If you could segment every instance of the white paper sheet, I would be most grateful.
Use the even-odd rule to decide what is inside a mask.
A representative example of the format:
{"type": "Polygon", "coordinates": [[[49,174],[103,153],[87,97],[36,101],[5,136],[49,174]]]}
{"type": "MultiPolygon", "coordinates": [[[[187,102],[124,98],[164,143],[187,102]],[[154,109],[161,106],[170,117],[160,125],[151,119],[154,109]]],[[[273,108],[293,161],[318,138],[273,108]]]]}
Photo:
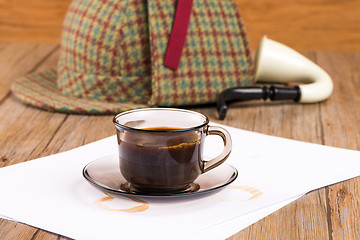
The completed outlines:
{"type": "MultiPolygon", "coordinates": [[[[69,151],[0,169],[0,215],[33,226],[76,239],[194,239],[222,239],[228,237],[291,202],[309,191],[360,175],[360,152],[312,144],[279,138],[223,126],[230,132],[233,142],[233,150],[227,162],[238,169],[239,177],[230,186],[211,196],[195,199],[186,198],[173,200],[145,199],[134,199],[105,193],[93,187],[82,177],[82,169],[87,163],[104,156],[117,153],[117,145],[115,136],[69,151]],[[134,212],[123,211],[139,206],[142,211],[134,212]]],[[[210,136],[206,142],[205,151],[213,155],[222,149],[216,137],[210,136]]]]}

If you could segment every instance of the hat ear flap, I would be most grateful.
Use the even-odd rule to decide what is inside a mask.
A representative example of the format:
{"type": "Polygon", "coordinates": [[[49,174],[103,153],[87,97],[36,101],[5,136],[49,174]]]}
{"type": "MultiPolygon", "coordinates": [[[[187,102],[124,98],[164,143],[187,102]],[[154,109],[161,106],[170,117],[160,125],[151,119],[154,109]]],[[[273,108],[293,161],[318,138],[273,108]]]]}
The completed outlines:
{"type": "Polygon", "coordinates": [[[111,114],[136,108],[148,107],[147,103],[151,94],[150,53],[148,31],[148,21],[146,0],[127,0],[109,1],[93,0],[89,1],[73,0],[66,15],[63,26],[61,45],[61,51],[57,69],[46,70],[38,73],[31,73],[14,81],[11,88],[16,97],[33,106],[48,110],[70,113],[95,114],[111,114]]]}
{"type": "Polygon", "coordinates": [[[73,1],[65,18],[62,39],[62,50],[58,66],[58,87],[65,95],[108,102],[132,103],[146,103],[150,97],[151,90],[150,67],[150,52],[148,32],[146,1],[125,0],[115,1],[73,1]]]}

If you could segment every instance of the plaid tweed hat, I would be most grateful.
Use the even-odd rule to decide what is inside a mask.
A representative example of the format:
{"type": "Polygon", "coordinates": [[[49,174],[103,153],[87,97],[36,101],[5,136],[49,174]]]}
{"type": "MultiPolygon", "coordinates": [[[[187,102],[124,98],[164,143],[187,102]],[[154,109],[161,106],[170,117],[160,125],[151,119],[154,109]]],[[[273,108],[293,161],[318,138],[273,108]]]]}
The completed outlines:
{"type": "Polygon", "coordinates": [[[251,85],[253,72],[249,49],[243,25],[233,0],[73,0],[66,15],[62,29],[61,50],[57,68],[29,74],[13,82],[11,89],[15,96],[27,104],[46,110],[70,113],[93,114],[110,114],[136,108],[156,106],[181,106],[210,103],[215,102],[217,94],[226,88],[251,85]]]}

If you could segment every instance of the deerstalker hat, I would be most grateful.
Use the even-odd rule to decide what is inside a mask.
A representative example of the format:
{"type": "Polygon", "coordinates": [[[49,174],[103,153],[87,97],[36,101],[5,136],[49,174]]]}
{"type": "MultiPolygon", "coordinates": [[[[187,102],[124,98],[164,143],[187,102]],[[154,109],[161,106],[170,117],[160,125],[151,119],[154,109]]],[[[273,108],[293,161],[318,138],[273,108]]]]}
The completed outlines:
{"type": "Polygon", "coordinates": [[[130,109],[154,106],[183,106],[215,102],[217,94],[226,88],[250,85],[253,77],[252,63],[245,31],[235,3],[231,0],[73,0],[68,10],[63,23],[60,54],[57,67],[40,72],[31,73],[14,81],[11,87],[13,94],[23,102],[42,109],[70,113],[97,114],[116,113],[130,109]],[[170,56],[178,51],[179,61],[175,67],[164,66],[164,57],[170,50],[170,56]],[[169,44],[170,37],[174,39],[172,48],[169,44]],[[189,13],[188,23],[184,13],[189,13]]]}

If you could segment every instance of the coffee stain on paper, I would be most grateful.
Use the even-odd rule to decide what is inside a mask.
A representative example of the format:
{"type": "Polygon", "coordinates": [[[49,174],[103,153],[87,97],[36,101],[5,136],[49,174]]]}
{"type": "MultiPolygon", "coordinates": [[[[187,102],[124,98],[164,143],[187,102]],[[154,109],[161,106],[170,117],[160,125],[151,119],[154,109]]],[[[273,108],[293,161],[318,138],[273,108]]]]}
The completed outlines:
{"type": "Polygon", "coordinates": [[[235,190],[240,190],[245,192],[251,194],[251,196],[247,198],[243,199],[228,199],[223,197],[218,194],[214,195],[213,198],[220,201],[233,202],[243,202],[257,199],[263,195],[263,194],[259,189],[249,186],[234,185],[230,185],[229,187],[228,185],[228,189],[235,190]]]}
{"type": "Polygon", "coordinates": [[[129,208],[116,208],[110,207],[104,203],[111,201],[113,201],[115,198],[104,192],[104,193],[106,196],[99,199],[94,202],[96,206],[97,206],[103,209],[111,211],[115,211],[131,213],[137,213],[146,211],[149,207],[149,203],[148,203],[144,201],[133,197],[123,196],[141,205],[129,208]]]}

